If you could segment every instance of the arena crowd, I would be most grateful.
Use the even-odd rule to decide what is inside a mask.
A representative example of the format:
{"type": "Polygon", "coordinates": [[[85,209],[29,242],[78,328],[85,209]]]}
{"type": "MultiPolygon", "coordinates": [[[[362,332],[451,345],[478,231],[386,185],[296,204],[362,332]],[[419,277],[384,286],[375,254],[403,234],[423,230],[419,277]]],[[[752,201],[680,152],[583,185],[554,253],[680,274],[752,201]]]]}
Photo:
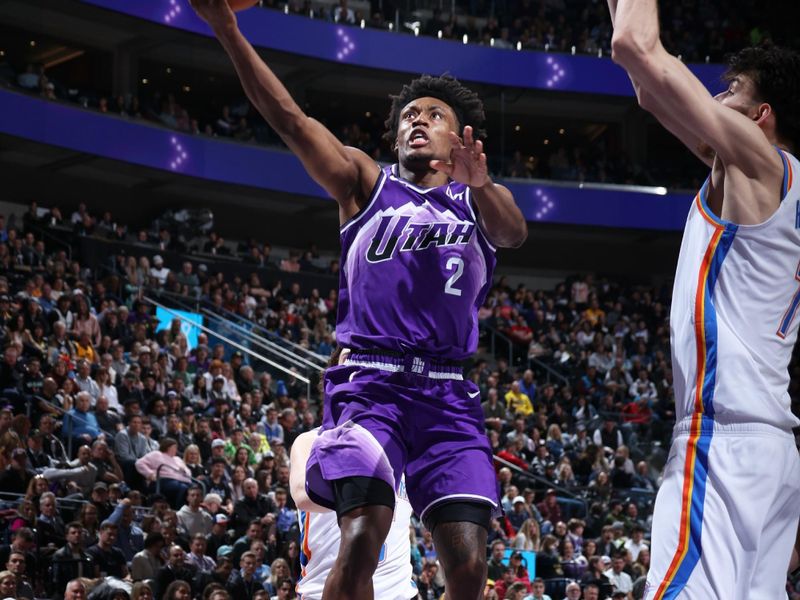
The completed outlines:
{"type": "MultiPolygon", "coordinates": [[[[336,294],[279,283],[288,273],[314,268],[313,250],[293,253],[293,260],[272,261],[268,245],[252,242],[232,251],[253,260],[251,278],[229,278],[202,268],[202,258],[186,254],[183,263],[168,267],[159,253],[164,233],[141,230],[129,236],[82,206],[71,212],[33,207],[21,218],[0,220],[0,335],[3,347],[0,382],[0,486],[3,514],[0,542],[0,598],[78,598],[84,589],[94,599],[292,599],[300,572],[299,518],[288,490],[288,456],[295,437],[319,425],[320,392],[265,369],[263,365],[201,333],[192,349],[177,320],[158,332],[155,317],[143,294],[175,293],[250,319],[278,336],[326,356],[334,351],[336,294]],[[115,257],[106,273],[87,269],[85,258],[45,242],[40,232],[56,218],[82,234],[136,243],[140,254],[115,257]]],[[[587,275],[572,277],[550,290],[533,290],[498,278],[479,314],[482,330],[481,349],[466,372],[480,387],[487,434],[494,450],[505,515],[492,522],[488,546],[489,576],[485,599],[641,599],[649,561],[649,521],[674,417],[668,318],[669,288],[619,283],[587,275]]],[[[439,599],[445,591],[431,536],[415,518],[410,525],[410,560],[422,600],[439,599]]],[[[204,251],[220,248],[213,232],[204,251]]],[[[800,598],[796,584],[788,584],[793,598],[800,598]]],[[[322,269],[336,273],[336,263],[322,269]]]]}

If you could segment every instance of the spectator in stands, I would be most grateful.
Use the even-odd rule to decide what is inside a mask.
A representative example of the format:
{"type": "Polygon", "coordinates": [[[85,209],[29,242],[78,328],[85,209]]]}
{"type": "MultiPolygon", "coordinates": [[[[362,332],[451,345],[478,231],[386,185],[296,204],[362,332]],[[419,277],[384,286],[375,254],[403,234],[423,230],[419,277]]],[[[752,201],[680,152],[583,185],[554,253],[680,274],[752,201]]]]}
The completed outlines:
{"type": "Polygon", "coordinates": [[[136,554],[144,548],[144,534],[142,530],[134,521],[134,512],[131,499],[126,498],[118,503],[108,520],[109,521],[118,525],[118,529],[115,544],[122,552],[125,557],[126,561],[131,561],[136,554]]]}
{"type": "MultiPolygon", "coordinates": [[[[86,498],[91,494],[97,477],[97,467],[91,463],[92,452],[89,446],[83,445],[78,450],[76,459],[68,463],[66,468],[49,468],[44,470],[42,474],[49,482],[66,482],[66,489],[72,494],[78,494],[86,498]]],[[[82,392],[85,396],[84,400],[88,403],[88,394],[82,392]]]]}
{"type": "Polygon", "coordinates": [[[243,482],[244,497],[234,504],[233,519],[234,530],[237,537],[243,535],[248,526],[253,520],[258,519],[264,527],[270,528],[275,522],[276,505],[267,495],[259,493],[258,484],[255,479],[249,478],[243,482]]]}
{"type": "Polygon", "coordinates": [[[161,556],[161,552],[164,546],[164,538],[162,534],[158,532],[154,532],[148,534],[144,541],[144,549],[134,555],[131,562],[131,577],[135,581],[155,579],[159,570],[164,565],[161,556]]]}
{"type": "Polygon", "coordinates": [[[511,389],[506,393],[505,398],[507,409],[513,414],[528,417],[533,414],[533,406],[529,397],[520,390],[520,385],[518,381],[514,381],[511,385],[511,389]]]}
{"type": "Polygon", "coordinates": [[[87,391],[80,391],[75,398],[75,406],[69,409],[64,418],[63,434],[66,440],[72,442],[76,447],[82,444],[91,444],[101,433],[95,414],[91,410],[92,397],[87,391]]]}
{"type": "Polygon", "coordinates": [[[145,479],[155,484],[158,478],[166,496],[169,497],[173,506],[179,506],[183,503],[187,489],[191,483],[190,471],[181,458],[177,457],[178,446],[177,441],[171,438],[164,438],[160,441],[158,450],[150,452],[135,462],[136,468],[145,479]]]}
{"type": "Polygon", "coordinates": [[[339,4],[333,10],[333,21],[337,23],[343,23],[353,25],[356,23],[355,14],[353,10],[348,7],[348,0],[339,0],[339,4]]]}
{"type": "Polygon", "coordinates": [[[193,484],[187,489],[186,496],[186,502],[177,513],[178,521],[181,527],[186,530],[190,537],[194,538],[196,535],[202,535],[204,540],[206,535],[210,534],[213,524],[213,517],[200,507],[203,499],[202,489],[199,485],[193,484]]]}
{"type": "Polygon", "coordinates": [[[83,547],[82,542],[81,527],[79,523],[74,522],[67,525],[65,545],[52,555],[52,564],[53,582],[55,591],[54,598],[60,598],[62,590],[67,588],[64,594],[65,598],[69,598],[69,582],[81,577],[96,577],[99,573],[93,560],[83,547]]]}
{"type": "Polygon", "coordinates": [[[20,552],[12,551],[5,565],[6,570],[10,572],[14,575],[16,584],[14,597],[19,599],[22,598],[34,599],[34,594],[33,589],[26,575],[26,558],[24,553],[20,552]]]}
{"type": "Polygon", "coordinates": [[[622,555],[617,554],[612,558],[611,567],[603,573],[609,580],[615,592],[619,591],[625,594],[632,592],[633,586],[633,582],[629,574],[624,571],[625,561],[622,555]]]}
{"type": "Polygon", "coordinates": [[[187,565],[194,568],[197,573],[212,573],[216,567],[215,561],[210,557],[206,555],[207,542],[205,535],[199,533],[192,536],[191,540],[190,551],[186,558],[187,565]]]}
{"type": "Polygon", "coordinates": [[[117,537],[117,527],[116,523],[107,520],[101,524],[98,542],[86,551],[94,562],[95,566],[101,577],[111,576],[121,579],[125,578],[128,573],[126,559],[121,550],[114,545],[117,537]]]}
{"type": "MultiPolygon", "coordinates": [[[[189,592],[189,586],[186,582],[193,580],[196,573],[193,569],[185,564],[185,551],[178,545],[171,545],[169,549],[168,559],[166,564],[160,568],[156,576],[156,597],[167,598],[174,598],[175,584],[179,582],[186,586],[186,591],[189,592]]],[[[184,600],[189,600],[191,596],[187,595],[184,600]]]]}
{"type": "MultiPolygon", "coordinates": [[[[252,552],[248,550],[241,555],[240,562],[240,569],[232,572],[227,586],[234,600],[239,599],[252,598],[257,590],[261,589],[262,585],[259,579],[255,577],[256,559],[256,555],[252,552]]],[[[278,585],[280,590],[281,584],[278,585]]]]}

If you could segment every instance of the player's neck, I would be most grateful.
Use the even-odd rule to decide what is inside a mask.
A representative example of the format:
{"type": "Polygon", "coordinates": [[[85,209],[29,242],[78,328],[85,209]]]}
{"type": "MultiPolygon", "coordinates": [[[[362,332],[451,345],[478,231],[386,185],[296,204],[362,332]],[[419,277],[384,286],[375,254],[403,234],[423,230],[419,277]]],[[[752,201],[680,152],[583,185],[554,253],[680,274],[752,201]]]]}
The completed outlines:
{"type": "Polygon", "coordinates": [[[432,169],[427,165],[405,165],[399,162],[397,165],[397,173],[399,177],[421,188],[432,188],[444,185],[450,180],[445,173],[432,169]]]}

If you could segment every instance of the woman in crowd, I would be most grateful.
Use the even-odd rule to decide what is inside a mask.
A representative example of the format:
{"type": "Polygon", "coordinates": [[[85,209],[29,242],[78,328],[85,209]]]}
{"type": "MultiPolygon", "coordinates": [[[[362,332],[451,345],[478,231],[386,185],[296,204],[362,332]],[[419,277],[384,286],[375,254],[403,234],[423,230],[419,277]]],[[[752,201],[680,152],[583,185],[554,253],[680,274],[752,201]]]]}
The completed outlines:
{"type": "Polygon", "coordinates": [[[23,499],[18,506],[9,526],[9,531],[12,533],[24,527],[33,529],[35,525],[36,515],[35,506],[34,502],[28,499],[23,499]]]}
{"type": "Polygon", "coordinates": [[[247,476],[245,468],[240,465],[233,468],[231,479],[232,499],[234,504],[244,497],[243,483],[247,476]]]}
{"type": "Polygon", "coordinates": [[[169,584],[162,597],[162,600],[191,600],[191,587],[186,581],[180,580],[176,580],[169,584]]]}
{"type": "Polygon", "coordinates": [[[586,570],[588,566],[588,561],[580,554],[576,555],[574,551],[574,546],[569,538],[564,538],[561,542],[559,548],[559,554],[561,558],[561,566],[565,577],[575,580],[580,578],[586,570]]]}
{"type": "Polygon", "coordinates": [[[110,379],[110,375],[108,369],[104,367],[100,367],[97,371],[95,376],[95,380],[98,385],[100,391],[100,395],[104,396],[108,401],[109,409],[115,411],[122,415],[123,409],[119,402],[117,388],[110,379]]]}
{"type": "Polygon", "coordinates": [[[206,478],[206,472],[204,467],[202,464],[202,458],[198,446],[195,444],[189,444],[184,451],[183,459],[188,468],[193,479],[202,480],[206,478]]]}
{"type": "Polygon", "coordinates": [[[91,313],[88,301],[82,294],[76,298],[76,313],[73,322],[72,334],[75,338],[79,338],[84,333],[88,334],[90,343],[96,346],[101,342],[101,333],[99,324],[96,316],[91,313]]]}
{"type": "Polygon", "coordinates": [[[82,537],[83,541],[83,547],[88,548],[97,542],[99,526],[98,509],[92,502],[82,503],[77,521],[82,525],[83,531],[82,537]]]}
{"type": "Polygon", "coordinates": [[[153,590],[147,581],[138,581],[133,584],[131,595],[131,600],[154,600],[153,590]]]}
{"type": "Polygon", "coordinates": [[[253,471],[250,466],[250,460],[251,452],[247,447],[241,446],[236,451],[233,458],[232,465],[233,468],[240,467],[245,471],[245,478],[250,478],[254,476],[253,471]]]}
{"type": "Polygon", "coordinates": [[[513,541],[512,547],[516,550],[538,551],[540,544],[540,530],[537,520],[530,518],[524,521],[513,541]]]}
{"type": "Polygon", "coordinates": [[[290,568],[287,562],[284,558],[277,558],[272,563],[270,567],[271,573],[269,580],[265,585],[265,588],[270,595],[274,595],[277,594],[278,586],[279,582],[286,578],[291,577],[291,573],[290,568]]]}

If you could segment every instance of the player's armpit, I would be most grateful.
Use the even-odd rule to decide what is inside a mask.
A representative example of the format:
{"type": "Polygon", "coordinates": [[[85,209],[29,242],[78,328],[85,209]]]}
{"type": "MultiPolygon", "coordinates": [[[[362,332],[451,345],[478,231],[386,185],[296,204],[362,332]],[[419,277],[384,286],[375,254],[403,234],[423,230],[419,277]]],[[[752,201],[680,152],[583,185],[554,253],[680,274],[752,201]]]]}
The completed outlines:
{"type": "Polygon", "coordinates": [[[617,30],[612,43],[613,57],[642,88],[642,106],[663,122],[680,123],[682,131],[691,132],[693,137],[709,145],[726,166],[735,165],[748,177],[765,181],[780,178],[783,167],[780,158],[754,120],[714,100],[710,93],[682,62],[667,53],[660,42],[648,48],[642,47],[631,34],[617,30]]]}

